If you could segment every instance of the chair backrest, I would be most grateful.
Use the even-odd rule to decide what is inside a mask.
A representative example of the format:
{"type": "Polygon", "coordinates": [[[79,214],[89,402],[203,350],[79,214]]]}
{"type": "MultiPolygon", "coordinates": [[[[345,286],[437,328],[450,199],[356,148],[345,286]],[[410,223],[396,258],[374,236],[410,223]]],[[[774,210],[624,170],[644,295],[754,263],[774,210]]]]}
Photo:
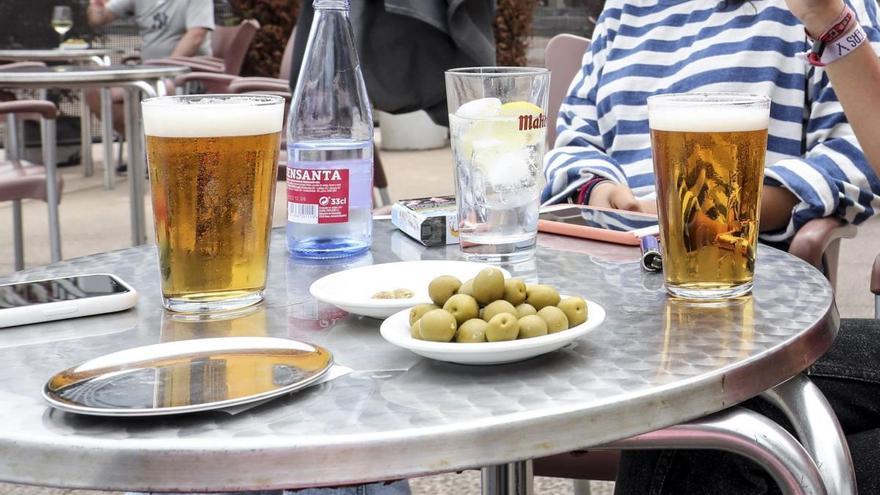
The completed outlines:
{"type": "Polygon", "coordinates": [[[296,26],[294,26],[286,45],[282,57],[279,73],[279,78],[285,80],[290,80],[293,62],[292,57],[294,42],[296,31],[296,26]]]}
{"type": "Polygon", "coordinates": [[[237,26],[216,26],[212,34],[212,46],[213,56],[224,60],[225,73],[235,75],[239,74],[249,47],[260,27],[259,22],[253,19],[245,19],[237,26]]]}
{"type": "Polygon", "coordinates": [[[0,65],[0,70],[9,70],[26,67],[45,67],[46,65],[45,63],[37,61],[23,61],[21,62],[16,62],[4,64],[0,65]]]}
{"type": "Polygon", "coordinates": [[[552,38],[548,43],[545,50],[545,67],[551,71],[551,77],[547,121],[547,147],[551,148],[555,142],[556,134],[556,120],[560,106],[574,77],[580,69],[583,55],[590,45],[590,40],[583,37],[567,34],[561,34],[552,38]]]}

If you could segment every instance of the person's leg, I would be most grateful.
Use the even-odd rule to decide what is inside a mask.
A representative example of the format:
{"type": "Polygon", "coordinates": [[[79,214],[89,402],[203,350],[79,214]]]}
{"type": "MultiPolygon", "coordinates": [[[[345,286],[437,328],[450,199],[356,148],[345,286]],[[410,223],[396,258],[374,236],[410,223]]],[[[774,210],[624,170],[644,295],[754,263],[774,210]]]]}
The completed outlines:
{"type": "MultiPolygon", "coordinates": [[[[742,456],[716,450],[657,450],[653,451],[622,451],[614,493],[618,495],[648,494],[653,495],[677,495],[681,494],[696,495],[776,495],[781,493],[771,476],[756,463],[742,456]]],[[[781,412],[762,399],[756,397],[739,405],[765,415],[790,431],[790,424],[781,412]]]]}
{"type": "MultiPolygon", "coordinates": [[[[112,109],[113,121],[113,127],[116,132],[120,134],[124,134],[125,125],[123,100],[124,98],[124,91],[120,88],[111,88],[112,109]]],[[[101,110],[100,89],[94,88],[89,88],[85,90],[87,104],[92,113],[100,119],[101,115],[101,110]]]]}
{"type": "Polygon", "coordinates": [[[880,321],[872,319],[843,319],[838,337],[831,349],[816,362],[807,372],[808,377],[817,385],[830,402],[846,434],[850,435],[880,427],[880,321]]]}
{"type": "MultiPolygon", "coordinates": [[[[880,456],[877,452],[877,441],[880,437],[880,341],[880,323],[876,320],[843,320],[839,334],[832,347],[806,373],[821,390],[832,406],[847,436],[854,463],[860,493],[880,493],[880,456]]],[[[675,494],[776,494],[780,491],[770,476],[754,462],[737,455],[717,451],[691,450],[629,451],[622,455],[615,492],[619,495],[646,494],[656,495],[675,494]]],[[[741,405],[765,415],[790,431],[792,427],[782,413],[761,398],[755,398],[741,405]]]]}

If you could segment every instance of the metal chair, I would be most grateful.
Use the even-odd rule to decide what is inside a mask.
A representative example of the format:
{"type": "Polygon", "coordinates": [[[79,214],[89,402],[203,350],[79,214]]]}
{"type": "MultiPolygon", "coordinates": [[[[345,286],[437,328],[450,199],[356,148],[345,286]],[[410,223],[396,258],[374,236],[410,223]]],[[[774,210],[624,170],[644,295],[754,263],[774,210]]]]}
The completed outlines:
{"type": "Polygon", "coordinates": [[[880,320],[880,254],[875,259],[872,268],[870,283],[870,290],[875,296],[875,318],[880,320]]]}
{"type": "Polygon", "coordinates": [[[57,109],[52,102],[39,100],[5,101],[0,104],[0,115],[6,116],[6,161],[0,161],[0,201],[12,201],[14,261],[15,270],[24,269],[24,242],[21,200],[26,199],[38,199],[48,202],[49,234],[52,263],[61,260],[60,227],[58,213],[58,203],[63,183],[56,169],[56,125],[57,109]],[[19,159],[19,136],[17,118],[38,113],[41,120],[41,131],[43,158],[43,166],[37,165],[19,159]]]}
{"type": "MultiPolygon", "coordinates": [[[[799,230],[791,241],[789,252],[809,263],[826,274],[834,288],[836,282],[840,239],[856,237],[856,227],[835,218],[821,218],[810,221],[799,230]]],[[[555,124],[559,108],[574,77],[580,69],[583,54],[590,44],[588,39],[568,34],[562,34],[551,39],[545,50],[545,65],[551,72],[548,119],[552,123],[547,127],[548,147],[552,147],[555,141],[555,124]]],[[[601,480],[614,481],[616,474],[620,451],[575,451],[534,460],[534,474],[576,479],[576,494],[589,494],[589,486],[579,480],[601,480]]],[[[880,255],[875,261],[872,279],[872,291],[877,294],[876,309],[880,315],[880,255]]]]}
{"type": "Polygon", "coordinates": [[[559,109],[571,83],[581,66],[580,62],[584,54],[590,45],[590,39],[570,34],[561,34],[552,38],[548,43],[545,49],[545,67],[551,71],[550,89],[547,116],[546,142],[548,149],[554,146],[556,135],[556,122],[559,109]]]}

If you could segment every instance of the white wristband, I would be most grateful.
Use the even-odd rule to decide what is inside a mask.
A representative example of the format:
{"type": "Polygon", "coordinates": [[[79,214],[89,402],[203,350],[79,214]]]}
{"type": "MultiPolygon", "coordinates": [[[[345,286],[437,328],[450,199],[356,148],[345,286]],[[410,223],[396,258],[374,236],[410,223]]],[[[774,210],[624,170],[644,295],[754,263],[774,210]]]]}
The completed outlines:
{"type": "Polygon", "coordinates": [[[867,41],[867,34],[858,22],[854,22],[844,35],[826,45],[821,56],[821,61],[823,65],[828,65],[852,52],[863,43],[867,41]]]}

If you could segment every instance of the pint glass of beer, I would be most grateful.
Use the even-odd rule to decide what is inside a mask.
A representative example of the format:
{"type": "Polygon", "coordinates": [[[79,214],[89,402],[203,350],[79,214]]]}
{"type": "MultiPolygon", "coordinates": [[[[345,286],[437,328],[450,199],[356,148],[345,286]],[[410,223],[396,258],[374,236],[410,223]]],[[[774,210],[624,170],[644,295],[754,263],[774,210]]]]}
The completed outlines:
{"type": "Polygon", "coordinates": [[[751,292],[755,261],[759,207],[768,134],[770,99],[761,95],[695,93],[660,95],[648,97],[648,108],[663,256],[663,266],[667,291],[674,296],[692,299],[727,299],[751,292]]]}
{"type": "Polygon", "coordinates": [[[164,306],[169,310],[190,313],[224,312],[244,308],[262,300],[265,287],[273,202],[284,107],[284,99],[274,96],[242,95],[194,95],[152,98],[142,103],[156,236],[158,247],[164,306]]]}

